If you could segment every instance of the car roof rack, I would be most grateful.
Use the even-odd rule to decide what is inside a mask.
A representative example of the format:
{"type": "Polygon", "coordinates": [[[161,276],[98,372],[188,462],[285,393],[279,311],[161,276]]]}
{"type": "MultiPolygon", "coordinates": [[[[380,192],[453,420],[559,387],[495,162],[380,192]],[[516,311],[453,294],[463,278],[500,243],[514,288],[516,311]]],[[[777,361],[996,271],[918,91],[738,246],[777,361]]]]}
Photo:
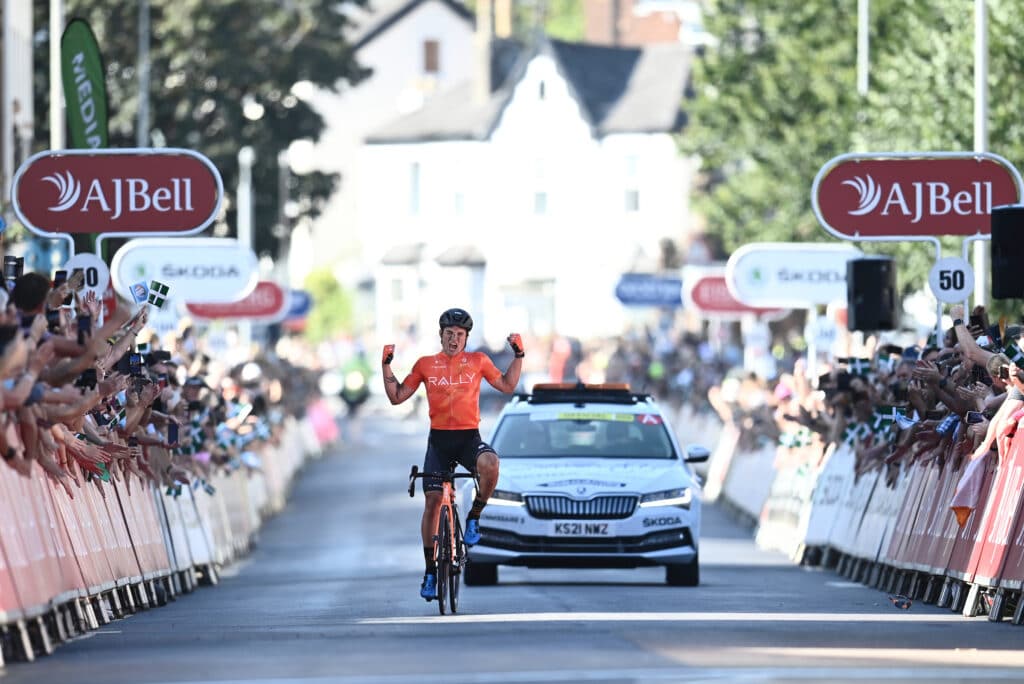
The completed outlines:
{"type": "Polygon", "coordinates": [[[536,383],[530,393],[517,394],[514,398],[533,404],[570,403],[581,406],[590,403],[619,404],[630,405],[651,402],[650,394],[634,393],[627,383],[610,383],[590,384],[578,383],[536,383]]]}

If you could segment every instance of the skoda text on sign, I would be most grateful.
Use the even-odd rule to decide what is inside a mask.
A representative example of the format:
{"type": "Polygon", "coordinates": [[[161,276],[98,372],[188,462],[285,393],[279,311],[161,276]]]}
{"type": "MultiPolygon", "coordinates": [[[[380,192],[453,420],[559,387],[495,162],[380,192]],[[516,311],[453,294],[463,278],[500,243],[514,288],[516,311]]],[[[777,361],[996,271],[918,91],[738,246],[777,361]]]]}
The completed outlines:
{"type": "Polygon", "coordinates": [[[1023,183],[1019,173],[1005,158],[989,153],[920,153],[872,153],[839,155],[826,163],[815,178],[812,189],[812,206],[817,218],[826,231],[842,239],[887,241],[925,239],[940,235],[970,236],[990,234],[990,212],[994,206],[1019,203],[1023,183]]]}
{"type": "Polygon", "coordinates": [[[226,319],[268,323],[280,321],[286,315],[289,304],[289,298],[284,290],[272,281],[260,281],[249,295],[238,301],[231,303],[216,303],[206,304],[189,302],[185,305],[189,313],[196,318],[208,320],[226,319]]]}
{"type": "Polygon", "coordinates": [[[187,235],[200,232],[210,224],[219,213],[223,195],[223,183],[219,172],[206,157],[193,151],[173,148],[139,149],[118,149],[45,151],[32,156],[21,165],[14,177],[12,192],[13,207],[18,217],[32,232],[47,238],[57,233],[124,235],[187,235]]]}
{"type": "Polygon", "coordinates": [[[111,274],[116,291],[130,301],[130,289],[134,283],[156,280],[169,285],[175,300],[197,303],[223,303],[236,302],[250,293],[256,285],[258,278],[258,260],[252,249],[231,238],[190,237],[186,238],[142,238],[129,241],[114,254],[111,266],[111,274]]]}
{"type": "Polygon", "coordinates": [[[860,251],[846,244],[828,243],[766,243],[749,243],[736,250],[726,264],[725,278],[730,292],[737,300],[751,306],[801,308],[847,300],[846,274],[848,260],[863,256],[860,251]]]}
{"type": "Polygon", "coordinates": [[[778,308],[769,308],[753,307],[739,301],[731,294],[724,274],[700,275],[694,279],[689,290],[689,298],[694,307],[708,318],[733,319],[739,318],[745,315],[761,315],[782,313],[778,308]]]}

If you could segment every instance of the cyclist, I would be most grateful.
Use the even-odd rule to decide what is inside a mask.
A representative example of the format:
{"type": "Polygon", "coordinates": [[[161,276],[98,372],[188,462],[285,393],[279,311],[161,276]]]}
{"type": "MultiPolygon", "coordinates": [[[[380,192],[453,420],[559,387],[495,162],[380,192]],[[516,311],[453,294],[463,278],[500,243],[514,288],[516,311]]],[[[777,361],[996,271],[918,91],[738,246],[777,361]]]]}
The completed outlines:
{"type": "MultiPolygon", "coordinates": [[[[481,379],[485,379],[499,392],[512,393],[518,384],[524,355],[523,343],[519,334],[510,334],[507,339],[515,355],[504,374],[499,371],[487,355],[481,352],[466,352],[465,347],[474,321],[464,309],[452,308],[443,312],[439,320],[440,354],[418,358],[407,378],[400,383],[390,368],[395,345],[385,345],[382,354],[382,371],[385,391],[391,403],[397,405],[412,397],[421,383],[425,385],[431,426],[423,468],[424,472],[443,472],[458,463],[479,475],[480,484],[471,509],[466,516],[464,540],[468,546],[480,541],[479,517],[498,481],[499,459],[492,447],[482,440],[479,431],[480,415],[479,400],[481,379]]],[[[421,597],[429,601],[436,598],[436,567],[433,555],[433,537],[438,525],[442,485],[438,478],[423,478],[425,504],[421,528],[426,568],[420,592],[421,597]]]]}

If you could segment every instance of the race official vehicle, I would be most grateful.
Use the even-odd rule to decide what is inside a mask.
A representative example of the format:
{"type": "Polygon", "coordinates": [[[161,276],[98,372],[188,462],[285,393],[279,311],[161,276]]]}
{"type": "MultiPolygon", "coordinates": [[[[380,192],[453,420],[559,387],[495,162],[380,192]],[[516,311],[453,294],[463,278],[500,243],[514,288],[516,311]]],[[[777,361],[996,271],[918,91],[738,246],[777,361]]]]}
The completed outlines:
{"type": "MultiPolygon", "coordinates": [[[[627,385],[537,384],[529,394],[518,394],[499,412],[490,442],[501,458],[500,475],[496,488],[480,518],[482,540],[470,549],[464,578],[467,585],[490,585],[498,581],[498,566],[611,568],[663,565],[669,585],[696,586],[699,582],[700,484],[687,464],[706,461],[710,453],[703,446],[691,445],[683,453],[670,427],[652,396],[632,392],[627,385]]],[[[469,510],[475,493],[471,482],[462,490],[462,510],[469,510]]]]}

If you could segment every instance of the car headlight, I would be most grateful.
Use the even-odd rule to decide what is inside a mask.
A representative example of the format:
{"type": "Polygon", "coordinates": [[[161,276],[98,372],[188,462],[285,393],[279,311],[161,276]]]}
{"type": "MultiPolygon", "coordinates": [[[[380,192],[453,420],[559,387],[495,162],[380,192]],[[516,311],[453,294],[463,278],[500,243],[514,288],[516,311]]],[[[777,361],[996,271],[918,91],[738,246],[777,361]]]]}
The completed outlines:
{"type": "Polygon", "coordinates": [[[667,490],[646,494],[640,497],[639,507],[668,506],[675,506],[688,509],[691,504],[693,496],[690,488],[680,488],[667,490]]]}
{"type": "Polygon", "coordinates": [[[523,497],[520,493],[501,490],[494,490],[488,501],[488,505],[507,506],[513,506],[520,507],[524,505],[523,497]]]}

